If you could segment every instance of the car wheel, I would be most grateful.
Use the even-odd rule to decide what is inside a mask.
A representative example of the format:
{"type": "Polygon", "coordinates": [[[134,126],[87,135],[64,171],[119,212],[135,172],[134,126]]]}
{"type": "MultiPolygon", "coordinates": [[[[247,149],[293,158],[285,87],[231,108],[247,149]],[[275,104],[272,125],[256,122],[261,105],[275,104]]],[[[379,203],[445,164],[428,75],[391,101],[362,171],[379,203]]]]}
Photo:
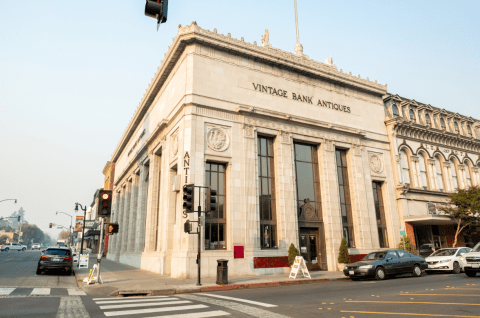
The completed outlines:
{"type": "Polygon", "coordinates": [[[38,268],[37,267],[36,273],[37,275],[41,275],[41,270],[38,268]]]}
{"type": "Polygon", "coordinates": [[[23,248],[22,251],[25,251],[26,249],[27,248],[23,248]]]}
{"type": "Polygon", "coordinates": [[[458,262],[454,262],[453,264],[453,268],[452,273],[455,274],[459,274],[461,273],[461,269],[459,264],[458,262]]]}
{"type": "Polygon", "coordinates": [[[9,250],[9,248],[5,248],[5,252],[8,252],[9,250]]]}
{"type": "Polygon", "coordinates": [[[419,265],[415,265],[413,269],[413,276],[418,277],[420,277],[422,273],[421,267],[419,265]]]}
{"type": "Polygon", "coordinates": [[[384,268],[382,267],[378,267],[376,271],[375,279],[376,278],[378,280],[384,280],[386,278],[386,274],[384,268]]]}
{"type": "Polygon", "coordinates": [[[469,277],[475,277],[476,275],[476,271],[471,271],[465,270],[465,274],[469,277]]]}

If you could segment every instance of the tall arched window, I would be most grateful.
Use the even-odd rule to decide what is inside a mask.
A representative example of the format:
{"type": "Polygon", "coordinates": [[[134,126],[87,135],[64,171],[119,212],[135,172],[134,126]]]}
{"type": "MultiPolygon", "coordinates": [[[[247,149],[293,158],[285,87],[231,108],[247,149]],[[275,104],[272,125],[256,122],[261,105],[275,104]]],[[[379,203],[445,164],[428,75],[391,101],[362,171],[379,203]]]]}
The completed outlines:
{"type": "Polygon", "coordinates": [[[465,171],[466,185],[469,189],[470,188],[473,186],[471,175],[471,166],[469,161],[466,161],[465,164],[465,171]]]}
{"type": "Polygon", "coordinates": [[[441,159],[437,156],[435,158],[435,167],[437,182],[437,186],[440,191],[442,191],[444,190],[443,181],[443,176],[441,163],[441,159]]]}
{"type": "Polygon", "coordinates": [[[454,129],[456,133],[459,133],[459,127],[457,122],[455,120],[454,123],[454,129]]]}
{"type": "Polygon", "coordinates": [[[444,120],[441,116],[440,119],[440,125],[442,129],[446,129],[446,125],[444,120]]]}
{"type": "Polygon", "coordinates": [[[430,114],[429,116],[429,114],[425,114],[425,122],[427,126],[431,126],[430,114]]]}
{"type": "Polygon", "coordinates": [[[457,167],[453,158],[450,159],[450,163],[451,167],[450,168],[452,181],[453,191],[457,191],[459,187],[458,184],[457,171],[457,167]]]}
{"type": "Polygon", "coordinates": [[[415,121],[415,114],[413,110],[411,108],[409,111],[409,117],[411,121],[415,121]]]}
{"type": "Polygon", "coordinates": [[[424,189],[428,189],[427,172],[425,163],[425,159],[422,153],[419,153],[419,167],[420,173],[421,185],[424,189]]]}
{"type": "Polygon", "coordinates": [[[396,105],[392,105],[392,113],[394,117],[398,117],[399,116],[398,109],[396,105]]]}
{"type": "Polygon", "coordinates": [[[405,151],[401,149],[400,154],[400,161],[401,166],[402,176],[403,183],[410,184],[409,168],[408,161],[408,157],[405,151]]]}

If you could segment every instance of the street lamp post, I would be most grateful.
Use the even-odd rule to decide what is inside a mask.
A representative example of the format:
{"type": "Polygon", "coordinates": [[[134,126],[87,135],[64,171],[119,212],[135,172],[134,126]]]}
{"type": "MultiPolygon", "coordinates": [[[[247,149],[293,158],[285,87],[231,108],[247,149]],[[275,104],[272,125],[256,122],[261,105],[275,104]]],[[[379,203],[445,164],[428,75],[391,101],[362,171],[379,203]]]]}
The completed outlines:
{"type": "Polygon", "coordinates": [[[15,202],[14,201],[15,205],[17,203],[17,199],[5,199],[0,201],[1,202],[9,200],[14,200],[15,202]]]}
{"type": "Polygon", "coordinates": [[[62,213],[67,215],[71,217],[71,221],[70,230],[71,235],[69,236],[71,236],[70,241],[70,246],[72,245],[73,241],[73,233],[72,228],[73,220],[73,216],[67,213],[58,211],[57,210],[56,215],[58,215],[58,213],[62,213]]]}
{"type": "Polygon", "coordinates": [[[86,214],[86,205],[84,208],[81,204],[77,203],[76,202],[75,211],[78,211],[78,206],[80,206],[80,208],[84,213],[83,223],[82,230],[82,234],[81,249],[80,254],[83,254],[84,235],[85,222],[86,214]]]}

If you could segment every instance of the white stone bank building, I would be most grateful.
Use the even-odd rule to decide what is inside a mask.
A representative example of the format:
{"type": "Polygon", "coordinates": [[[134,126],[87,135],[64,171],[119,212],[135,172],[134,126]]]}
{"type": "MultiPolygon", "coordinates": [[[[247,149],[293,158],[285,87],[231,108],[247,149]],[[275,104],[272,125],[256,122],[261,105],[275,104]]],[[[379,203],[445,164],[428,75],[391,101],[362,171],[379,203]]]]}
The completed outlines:
{"type": "Polygon", "coordinates": [[[216,276],[217,259],[228,259],[230,276],[283,273],[289,270],[285,265],[288,247],[293,242],[310,265],[326,270],[336,270],[338,251],[342,238],[346,236],[351,254],[364,254],[374,250],[399,246],[401,220],[398,213],[395,175],[385,119],[384,97],[387,92],[387,86],[339,70],[329,58],[324,63],[315,61],[300,52],[292,53],[273,48],[266,40],[260,45],[204,29],[193,23],[185,27],[179,26],[178,32],[118,144],[111,160],[115,165],[114,196],[112,220],[120,224],[120,232],[109,238],[108,258],[144,269],[178,278],[196,277],[197,236],[183,232],[186,219],[195,220],[195,214],[183,215],[182,187],[185,183],[211,187],[217,190],[217,212],[207,214],[202,220],[202,277],[216,276]]]}

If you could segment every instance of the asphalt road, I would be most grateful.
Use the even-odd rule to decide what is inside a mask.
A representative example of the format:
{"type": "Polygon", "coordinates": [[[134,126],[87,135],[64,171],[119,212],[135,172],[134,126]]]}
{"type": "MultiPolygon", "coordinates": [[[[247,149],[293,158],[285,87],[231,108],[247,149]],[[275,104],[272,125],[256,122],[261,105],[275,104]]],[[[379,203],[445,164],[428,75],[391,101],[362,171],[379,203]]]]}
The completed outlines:
{"type": "Polygon", "coordinates": [[[0,317],[83,317],[175,317],[260,317],[265,318],[304,317],[344,317],[348,318],[397,317],[435,317],[480,318],[480,276],[469,278],[465,274],[453,275],[449,274],[427,275],[420,277],[405,276],[383,281],[370,280],[353,282],[348,280],[255,289],[236,290],[211,293],[185,294],[168,296],[125,298],[101,297],[94,295],[87,295],[77,287],[74,276],[66,276],[61,273],[35,275],[36,265],[40,256],[40,251],[17,252],[0,253],[0,317]]]}
{"type": "Polygon", "coordinates": [[[352,282],[351,280],[260,289],[239,290],[226,292],[219,292],[214,294],[279,305],[270,311],[292,317],[344,317],[348,318],[397,317],[447,317],[480,318],[480,276],[471,279],[462,273],[457,275],[449,274],[422,275],[421,277],[403,276],[382,281],[370,280],[352,282]]]}

